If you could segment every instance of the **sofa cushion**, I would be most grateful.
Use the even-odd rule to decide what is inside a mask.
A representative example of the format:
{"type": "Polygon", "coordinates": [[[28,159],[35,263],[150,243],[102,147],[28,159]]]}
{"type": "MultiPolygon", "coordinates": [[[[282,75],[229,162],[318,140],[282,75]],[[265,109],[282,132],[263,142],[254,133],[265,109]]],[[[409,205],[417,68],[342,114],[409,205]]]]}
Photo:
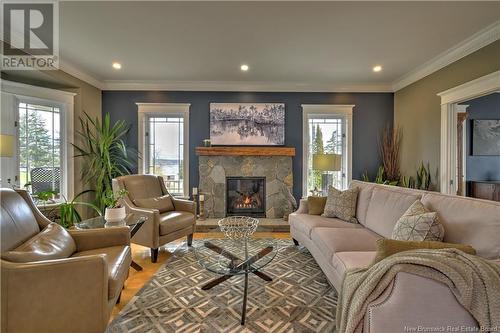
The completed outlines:
{"type": "Polygon", "coordinates": [[[356,211],[356,205],[357,201],[358,189],[356,188],[352,188],[344,191],[340,191],[336,189],[331,185],[329,188],[327,200],[325,205],[324,212],[321,216],[330,217],[336,217],[347,222],[354,223],[358,223],[355,217],[356,211]]]}
{"type": "Polygon", "coordinates": [[[106,259],[108,270],[108,299],[111,299],[117,296],[121,291],[124,283],[128,275],[129,269],[131,262],[131,251],[129,246],[114,246],[110,247],[88,250],[75,253],[72,257],[78,257],[104,254],[106,259]]]}
{"type": "Polygon", "coordinates": [[[40,232],[13,250],[4,252],[1,255],[2,259],[13,262],[29,262],[47,260],[67,258],[73,254],[76,250],[76,246],[75,242],[67,230],[58,224],[52,222],[40,232]]]}
{"type": "Polygon", "coordinates": [[[475,255],[476,253],[475,249],[468,245],[460,244],[447,243],[435,241],[404,241],[388,239],[380,239],[376,241],[377,247],[376,256],[373,263],[375,263],[384,259],[392,255],[400,252],[418,249],[434,249],[455,248],[460,250],[469,254],[475,255]]]}
{"type": "Polygon", "coordinates": [[[411,194],[406,191],[400,191],[396,188],[375,186],[373,189],[372,196],[368,207],[366,219],[366,227],[386,238],[390,238],[395,225],[398,220],[414,202],[420,199],[421,195],[419,194],[411,194]]]}
{"type": "Polygon", "coordinates": [[[350,185],[351,188],[358,188],[358,194],[356,210],[356,217],[359,223],[366,225],[366,217],[368,208],[371,198],[373,190],[376,184],[358,181],[352,181],[350,185]]]}
{"type": "Polygon", "coordinates": [[[309,196],[307,200],[308,212],[308,214],[313,215],[321,215],[324,211],[325,206],[327,199],[327,197],[321,197],[309,196]]]}
{"type": "Polygon", "coordinates": [[[340,252],[363,251],[376,251],[376,241],[382,237],[365,228],[314,228],[311,233],[311,239],[319,249],[327,258],[331,258],[334,253],[340,252]]]}
{"type": "Polygon", "coordinates": [[[185,228],[193,226],[194,222],[194,216],[192,213],[180,211],[173,211],[160,214],[160,218],[159,222],[160,226],[160,235],[166,235],[176,231],[181,230],[185,228]]]}
{"type": "Polygon", "coordinates": [[[301,232],[305,235],[310,238],[313,228],[321,227],[332,228],[362,228],[362,226],[358,224],[349,223],[336,218],[329,218],[315,215],[303,214],[299,214],[293,213],[289,215],[289,223],[291,227],[301,232]]]}
{"type": "Polygon", "coordinates": [[[411,241],[442,241],[444,236],[444,228],[440,222],[436,212],[431,212],[424,207],[422,203],[418,200],[413,203],[410,207],[397,222],[394,228],[391,238],[396,240],[411,241]]]}
{"type": "Polygon", "coordinates": [[[429,210],[437,212],[445,230],[444,241],[452,243],[470,244],[477,252],[479,256],[489,259],[500,259],[500,203],[461,197],[444,195],[436,193],[429,193],[424,195],[421,201],[429,210]]]}
{"type": "Polygon", "coordinates": [[[146,208],[157,209],[160,213],[164,213],[169,211],[173,211],[174,207],[172,199],[170,195],[165,195],[159,197],[135,199],[134,204],[139,207],[146,208]]]}
{"type": "Polygon", "coordinates": [[[334,254],[332,258],[332,264],[333,266],[342,277],[346,270],[356,268],[364,268],[370,266],[374,259],[377,252],[371,251],[351,251],[349,252],[339,252],[334,254]]]}

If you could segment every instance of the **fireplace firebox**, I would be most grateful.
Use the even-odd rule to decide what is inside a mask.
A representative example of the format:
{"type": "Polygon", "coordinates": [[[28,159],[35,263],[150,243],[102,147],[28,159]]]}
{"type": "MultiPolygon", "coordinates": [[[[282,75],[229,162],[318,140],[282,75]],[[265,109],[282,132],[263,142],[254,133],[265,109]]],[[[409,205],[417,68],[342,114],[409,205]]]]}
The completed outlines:
{"type": "Polygon", "coordinates": [[[226,215],[229,216],[239,215],[255,217],[265,217],[265,185],[266,181],[265,177],[226,177],[226,215]]]}

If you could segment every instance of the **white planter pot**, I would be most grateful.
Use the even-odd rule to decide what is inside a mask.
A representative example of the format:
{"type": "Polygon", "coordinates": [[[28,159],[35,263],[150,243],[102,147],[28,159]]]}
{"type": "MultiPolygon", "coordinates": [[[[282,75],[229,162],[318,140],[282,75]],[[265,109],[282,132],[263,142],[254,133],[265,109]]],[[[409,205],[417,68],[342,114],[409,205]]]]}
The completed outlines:
{"type": "Polygon", "coordinates": [[[112,222],[110,223],[123,221],[125,219],[126,215],[125,207],[122,207],[118,208],[106,208],[105,210],[105,214],[104,219],[108,222],[112,222]]]}

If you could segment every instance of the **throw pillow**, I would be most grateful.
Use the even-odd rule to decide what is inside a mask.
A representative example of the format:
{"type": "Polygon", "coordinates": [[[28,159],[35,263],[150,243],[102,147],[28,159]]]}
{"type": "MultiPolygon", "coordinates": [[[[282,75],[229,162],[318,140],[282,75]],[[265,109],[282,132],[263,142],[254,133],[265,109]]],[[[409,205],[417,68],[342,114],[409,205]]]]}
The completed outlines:
{"type": "Polygon", "coordinates": [[[70,257],[76,250],[76,245],[72,237],[66,229],[56,223],[50,223],[40,232],[13,250],[4,252],[1,255],[2,259],[13,262],[28,262],[66,258],[70,257]]]}
{"type": "Polygon", "coordinates": [[[428,211],[418,199],[409,208],[397,222],[393,230],[391,238],[396,240],[419,241],[442,241],[444,237],[444,227],[440,222],[437,213],[428,211]]]}
{"type": "Polygon", "coordinates": [[[377,251],[376,252],[376,256],[373,262],[374,264],[394,254],[405,251],[419,249],[434,249],[455,248],[469,254],[475,255],[476,253],[475,249],[469,245],[448,243],[433,241],[404,241],[388,239],[378,239],[376,242],[377,251]]]}
{"type": "Polygon", "coordinates": [[[327,197],[326,197],[309,196],[307,200],[308,212],[309,215],[321,215],[324,211],[325,206],[327,199],[327,197]]]}
{"type": "Polygon", "coordinates": [[[170,195],[164,195],[164,196],[153,198],[148,198],[138,199],[134,200],[134,204],[139,207],[145,208],[158,209],[160,213],[164,213],[166,212],[175,210],[172,199],[170,195]]]}
{"type": "Polygon", "coordinates": [[[347,222],[354,223],[358,223],[358,222],[355,216],[356,212],[356,206],[358,193],[359,189],[357,187],[349,189],[344,191],[340,191],[331,186],[330,186],[324,210],[322,216],[329,217],[336,217],[347,222]]]}

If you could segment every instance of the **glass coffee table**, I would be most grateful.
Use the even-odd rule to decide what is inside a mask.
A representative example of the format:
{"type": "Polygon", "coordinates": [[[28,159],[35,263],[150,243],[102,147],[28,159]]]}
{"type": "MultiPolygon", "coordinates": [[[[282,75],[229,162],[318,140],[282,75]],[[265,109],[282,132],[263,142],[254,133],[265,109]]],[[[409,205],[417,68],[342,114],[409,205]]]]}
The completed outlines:
{"type": "MultiPolygon", "coordinates": [[[[92,229],[118,227],[128,226],[130,229],[130,237],[132,238],[147,220],[146,216],[135,214],[127,214],[124,220],[117,222],[106,222],[103,216],[99,216],[97,217],[84,220],[74,223],[74,227],[81,230],[92,229]]],[[[131,266],[137,271],[141,271],[142,267],[134,261],[132,259],[131,266]]]]}
{"type": "Polygon", "coordinates": [[[209,271],[220,275],[221,276],[208,282],[201,287],[202,290],[208,290],[233,277],[239,275],[244,275],[244,282],[243,301],[241,319],[241,325],[245,325],[248,288],[248,275],[253,274],[266,281],[272,281],[272,277],[260,271],[273,260],[278,251],[277,243],[274,239],[260,238],[256,238],[252,237],[248,239],[236,240],[228,239],[221,235],[219,238],[209,238],[194,244],[195,255],[200,265],[209,271]]]}

